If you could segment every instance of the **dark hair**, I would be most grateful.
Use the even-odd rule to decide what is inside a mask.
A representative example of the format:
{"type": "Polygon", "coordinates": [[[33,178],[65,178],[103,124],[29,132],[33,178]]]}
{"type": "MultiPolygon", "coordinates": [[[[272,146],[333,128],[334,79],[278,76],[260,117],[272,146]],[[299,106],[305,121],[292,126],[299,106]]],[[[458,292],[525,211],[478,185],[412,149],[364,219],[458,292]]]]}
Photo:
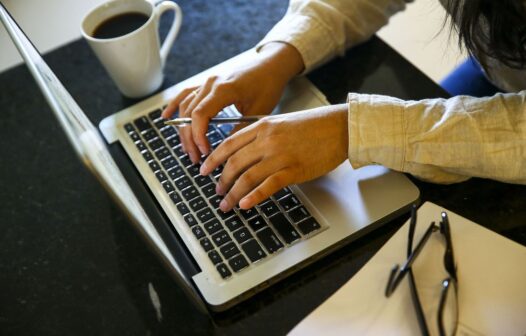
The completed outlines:
{"type": "Polygon", "coordinates": [[[451,18],[451,25],[459,34],[459,45],[466,48],[469,53],[473,56],[482,54],[495,59],[513,68],[524,68],[526,64],[526,1],[522,0],[447,0],[447,4],[451,18]]]}

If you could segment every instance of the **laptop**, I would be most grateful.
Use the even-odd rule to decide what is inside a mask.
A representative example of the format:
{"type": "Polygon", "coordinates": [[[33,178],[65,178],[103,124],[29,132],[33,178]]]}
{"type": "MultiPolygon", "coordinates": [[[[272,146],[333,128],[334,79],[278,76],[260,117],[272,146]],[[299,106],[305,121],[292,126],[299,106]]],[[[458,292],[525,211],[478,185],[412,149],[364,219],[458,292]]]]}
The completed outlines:
{"type": "MultiPolygon", "coordinates": [[[[244,300],[290,274],[342,246],[361,237],[409,209],[419,198],[419,191],[405,175],[391,171],[381,166],[371,166],[353,170],[347,161],[325,176],[303,184],[288,186],[250,210],[235,209],[225,214],[217,208],[221,198],[215,194],[215,184],[221,173],[221,167],[208,176],[199,176],[198,169],[182,150],[177,128],[166,125],[160,117],[162,108],[183,88],[201,83],[211,74],[220,74],[242,65],[256,51],[250,50],[220,64],[104,119],[97,128],[89,120],[41,57],[39,53],[0,3],[0,18],[18,49],[74,149],[87,168],[93,173],[127,215],[131,223],[161,260],[174,279],[188,295],[192,302],[202,311],[223,311],[244,300]]],[[[305,78],[298,78],[289,85],[275,113],[283,113],[328,105],[324,95],[305,78]]],[[[230,134],[231,126],[209,126],[207,135],[214,149],[230,134]]],[[[238,113],[232,105],[220,112],[220,116],[234,116],[238,113]]]]}

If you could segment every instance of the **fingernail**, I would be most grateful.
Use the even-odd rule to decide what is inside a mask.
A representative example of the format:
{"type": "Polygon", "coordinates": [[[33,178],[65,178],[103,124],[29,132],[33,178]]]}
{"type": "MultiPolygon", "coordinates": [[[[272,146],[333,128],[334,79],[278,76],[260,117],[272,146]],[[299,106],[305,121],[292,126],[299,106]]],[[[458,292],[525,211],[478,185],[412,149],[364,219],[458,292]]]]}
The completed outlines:
{"type": "Polygon", "coordinates": [[[245,209],[249,209],[250,207],[250,198],[248,197],[244,197],[244,198],[240,200],[239,205],[240,208],[245,209]]]}
{"type": "Polygon", "coordinates": [[[229,206],[228,202],[224,199],[220,202],[219,206],[220,208],[223,212],[227,212],[229,210],[229,206]]]}
{"type": "Polygon", "coordinates": [[[208,152],[205,147],[206,146],[200,145],[198,145],[198,147],[202,155],[207,155],[208,153],[208,152]]]}
{"type": "Polygon", "coordinates": [[[202,176],[208,175],[208,168],[206,164],[204,163],[203,162],[200,168],[200,175],[204,175],[202,176]]]}
{"type": "Polygon", "coordinates": [[[216,186],[216,194],[219,195],[223,195],[224,193],[223,189],[222,188],[218,183],[216,186]]]}

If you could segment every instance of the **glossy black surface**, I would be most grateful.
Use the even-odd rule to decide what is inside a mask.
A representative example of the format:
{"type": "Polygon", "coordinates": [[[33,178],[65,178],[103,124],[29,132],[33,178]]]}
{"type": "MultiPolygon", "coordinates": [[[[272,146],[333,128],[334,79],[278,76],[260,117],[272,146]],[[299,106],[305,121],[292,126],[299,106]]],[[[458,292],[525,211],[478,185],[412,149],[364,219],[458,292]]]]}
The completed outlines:
{"type": "MultiPolygon", "coordinates": [[[[400,218],[286,279],[227,312],[210,317],[195,310],[97,182],[79,162],[26,68],[20,66],[0,74],[0,226],[0,335],[112,335],[135,334],[280,335],[288,331],[350,278],[398,228],[408,216],[400,218]],[[161,303],[160,315],[154,308],[150,296],[154,290],[161,303]]],[[[165,88],[255,45],[285,12],[287,3],[279,0],[235,1],[179,0],[185,16],[181,33],[167,61],[165,88]]],[[[414,99],[445,96],[444,92],[381,41],[375,38],[309,75],[332,102],[343,102],[347,91],[390,94],[401,98],[414,99]]],[[[474,178],[468,182],[447,186],[434,185],[415,181],[421,191],[423,201],[432,201],[526,245],[525,187],[474,178]]],[[[135,102],[121,96],[84,41],[75,41],[45,56],[51,67],[94,123],[135,102]]],[[[166,21],[161,30],[166,33],[166,21]]]]}

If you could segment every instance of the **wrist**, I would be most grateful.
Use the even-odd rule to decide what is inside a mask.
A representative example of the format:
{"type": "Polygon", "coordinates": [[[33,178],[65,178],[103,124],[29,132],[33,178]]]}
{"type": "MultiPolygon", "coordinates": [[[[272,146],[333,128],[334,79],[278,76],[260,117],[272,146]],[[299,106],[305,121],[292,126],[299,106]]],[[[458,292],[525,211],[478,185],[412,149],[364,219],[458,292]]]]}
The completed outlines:
{"type": "Polygon", "coordinates": [[[258,51],[258,53],[263,65],[276,76],[286,82],[303,72],[305,68],[303,60],[301,55],[296,48],[289,44],[281,42],[271,42],[262,46],[258,51]]]}

